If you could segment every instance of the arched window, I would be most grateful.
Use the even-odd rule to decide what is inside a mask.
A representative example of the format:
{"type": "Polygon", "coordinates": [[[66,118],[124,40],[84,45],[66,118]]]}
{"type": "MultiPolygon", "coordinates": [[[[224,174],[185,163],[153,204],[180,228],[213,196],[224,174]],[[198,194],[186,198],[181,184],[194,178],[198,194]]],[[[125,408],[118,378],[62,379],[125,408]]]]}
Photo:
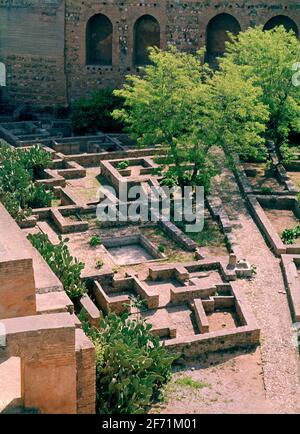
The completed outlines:
{"type": "Polygon", "coordinates": [[[265,24],[264,29],[265,30],[270,30],[281,25],[288,31],[292,30],[296,35],[298,37],[299,32],[296,24],[293,20],[288,17],[283,15],[279,15],[272,18],[265,24]]]}
{"type": "Polygon", "coordinates": [[[229,39],[227,32],[237,35],[241,30],[239,23],[234,17],[228,14],[224,13],[218,15],[211,19],[207,26],[206,35],[206,53],[207,61],[211,62],[215,61],[216,57],[223,55],[225,51],[225,44],[229,39]]]}
{"type": "Polygon", "coordinates": [[[86,63],[89,65],[99,65],[108,66],[112,65],[112,41],[113,27],[111,22],[107,16],[100,14],[98,14],[91,17],[87,23],[86,34],[86,63]]]}
{"type": "Polygon", "coordinates": [[[153,17],[149,15],[144,15],[137,20],[134,27],[134,46],[133,61],[136,66],[142,65],[146,65],[149,63],[148,48],[153,46],[160,47],[160,26],[157,20],[153,17]]]}

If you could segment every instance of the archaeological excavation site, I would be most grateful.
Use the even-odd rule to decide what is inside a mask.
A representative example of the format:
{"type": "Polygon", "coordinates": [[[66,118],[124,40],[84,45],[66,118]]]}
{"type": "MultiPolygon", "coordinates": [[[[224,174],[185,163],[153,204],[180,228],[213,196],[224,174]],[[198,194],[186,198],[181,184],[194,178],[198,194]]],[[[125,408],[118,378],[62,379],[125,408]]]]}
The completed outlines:
{"type": "Polygon", "coordinates": [[[253,1],[161,1],[157,3],[122,1],[32,0],[0,1],[0,414],[17,418],[22,414],[156,415],[249,414],[300,414],[300,5],[297,0],[253,1]]]}

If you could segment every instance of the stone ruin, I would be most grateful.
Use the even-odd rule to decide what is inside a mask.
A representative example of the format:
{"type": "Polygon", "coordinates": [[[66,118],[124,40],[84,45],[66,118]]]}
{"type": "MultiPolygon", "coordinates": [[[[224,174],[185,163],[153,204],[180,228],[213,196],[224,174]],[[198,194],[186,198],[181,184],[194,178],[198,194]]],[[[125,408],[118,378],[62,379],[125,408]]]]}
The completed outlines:
{"type": "Polygon", "coordinates": [[[95,349],[80,327],[74,313],[74,306],[64,291],[61,283],[53,273],[38,252],[33,248],[20,229],[0,203],[0,218],[1,222],[0,233],[0,299],[1,341],[0,350],[0,379],[1,412],[9,412],[11,408],[19,407],[32,408],[44,413],[95,413],[95,349]],[[7,388],[1,385],[6,378],[7,388]]]}
{"type": "MultiPolygon", "coordinates": [[[[159,179],[152,170],[157,168],[156,157],[162,154],[160,146],[149,149],[126,149],[113,140],[113,149],[87,148],[92,144],[89,136],[80,143],[74,137],[46,138],[42,145],[52,156],[52,165],[37,182],[43,183],[55,193],[55,200],[49,208],[33,209],[32,216],[16,224],[1,205],[0,218],[4,223],[0,229],[2,282],[0,316],[6,330],[6,343],[0,351],[1,357],[0,369],[5,369],[25,387],[7,391],[5,412],[17,405],[36,409],[44,413],[78,413],[95,411],[95,349],[83,332],[72,303],[64,291],[61,284],[38,253],[25,238],[28,233],[46,233],[53,244],[59,243],[59,236],[68,236],[70,253],[87,263],[81,275],[88,288],[88,294],[80,300],[80,306],[86,313],[90,325],[99,327],[99,319],[111,310],[119,314],[127,310],[133,318],[139,315],[152,324],[152,331],[169,349],[187,358],[197,357],[206,352],[259,345],[260,332],[244,302],[238,279],[252,277],[252,268],[242,256],[232,232],[232,225],[218,197],[210,196],[206,198],[206,213],[223,234],[226,244],[220,256],[208,253],[171,221],[160,220],[155,223],[138,221],[133,224],[115,222],[97,223],[95,216],[97,205],[104,199],[110,199],[118,203],[120,190],[124,181],[132,185],[141,185],[147,194],[149,186],[159,186],[159,179]],[[183,255],[181,262],[173,260],[170,252],[161,251],[160,246],[147,231],[158,232],[166,244],[172,243],[174,253],[183,255]],[[96,193],[105,183],[116,188],[117,197],[105,190],[101,200],[96,193]],[[92,248],[88,242],[93,234],[101,235],[100,245],[92,248]],[[119,162],[128,161],[128,169],[118,169],[119,162]],[[43,370],[39,367],[46,356],[48,363],[43,370]],[[98,258],[104,261],[99,269],[95,266],[98,258]],[[54,384],[66,384],[66,388],[55,388],[54,384]],[[51,376],[53,383],[46,380],[51,376]],[[139,307],[140,300],[144,308],[139,307]],[[48,397],[45,401],[45,389],[48,397]]],[[[29,142],[21,140],[20,146],[32,145],[28,136],[29,142]]],[[[107,135],[99,137],[106,146],[107,135]]],[[[20,133],[25,127],[20,123],[20,133]]]]}

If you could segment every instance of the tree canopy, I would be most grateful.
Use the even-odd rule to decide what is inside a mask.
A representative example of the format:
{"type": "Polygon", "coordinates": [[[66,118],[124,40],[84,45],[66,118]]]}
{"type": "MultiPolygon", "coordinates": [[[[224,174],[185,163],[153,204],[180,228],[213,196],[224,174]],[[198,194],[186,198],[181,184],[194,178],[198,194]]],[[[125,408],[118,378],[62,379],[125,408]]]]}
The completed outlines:
{"type": "Polygon", "coordinates": [[[146,146],[160,144],[165,148],[167,155],[165,162],[166,169],[163,180],[168,185],[176,184],[182,186],[187,185],[203,185],[208,192],[211,178],[216,172],[216,162],[209,149],[215,145],[222,147],[229,158],[232,151],[241,155],[253,155],[264,150],[264,140],[262,136],[268,116],[267,111],[261,99],[262,90],[250,79],[245,82],[240,66],[228,65],[214,74],[201,60],[204,54],[200,52],[195,55],[180,52],[171,46],[166,52],[156,48],[150,50],[151,65],[146,67],[142,77],[131,75],[127,77],[127,81],[122,89],[115,91],[116,95],[123,98],[125,102],[123,109],[114,111],[113,116],[126,124],[128,130],[141,146],[146,146]]]}
{"type": "Polygon", "coordinates": [[[220,71],[232,70],[238,67],[245,82],[252,81],[255,86],[261,89],[260,102],[266,106],[269,113],[269,117],[266,127],[265,137],[275,142],[280,157],[284,155],[290,131],[300,132],[300,87],[293,86],[293,65],[300,60],[300,43],[293,32],[287,32],[282,25],[265,32],[262,27],[250,28],[236,36],[231,36],[231,42],[227,43],[225,56],[220,59],[220,71]]]}

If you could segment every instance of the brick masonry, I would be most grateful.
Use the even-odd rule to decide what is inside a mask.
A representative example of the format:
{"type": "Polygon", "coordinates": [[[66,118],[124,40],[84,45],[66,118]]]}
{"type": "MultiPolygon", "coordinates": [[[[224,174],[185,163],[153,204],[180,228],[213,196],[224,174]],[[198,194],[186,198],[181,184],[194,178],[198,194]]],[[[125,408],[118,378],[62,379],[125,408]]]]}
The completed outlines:
{"type": "Polygon", "coordinates": [[[160,44],[163,49],[170,43],[182,50],[193,52],[206,44],[206,28],[211,19],[221,13],[228,13],[237,20],[242,31],[253,25],[263,25],[274,16],[283,15],[293,20],[300,30],[300,3],[294,0],[266,0],[262,2],[257,0],[240,0],[235,2],[222,0],[209,0],[205,2],[192,0],[160,1],[156,2],[124,0],[96,1],[78,0],[49,0],[45,2],[41,0],[0,0],[0,59],[7,64],[7,84],[6,93],[9,100],[14,103],[29,102],[38,105],[67,104],[99,87],[120,86],[126,74],[138,71],[133,64],[133,32],[135,21],[145,14],[153,16],[160,24],[160,44]],[[86,66],[86,26],[89,18],[98,13],[105,14],[110,20],[113,26],[112,49],[112,66],[86,66]]]}

